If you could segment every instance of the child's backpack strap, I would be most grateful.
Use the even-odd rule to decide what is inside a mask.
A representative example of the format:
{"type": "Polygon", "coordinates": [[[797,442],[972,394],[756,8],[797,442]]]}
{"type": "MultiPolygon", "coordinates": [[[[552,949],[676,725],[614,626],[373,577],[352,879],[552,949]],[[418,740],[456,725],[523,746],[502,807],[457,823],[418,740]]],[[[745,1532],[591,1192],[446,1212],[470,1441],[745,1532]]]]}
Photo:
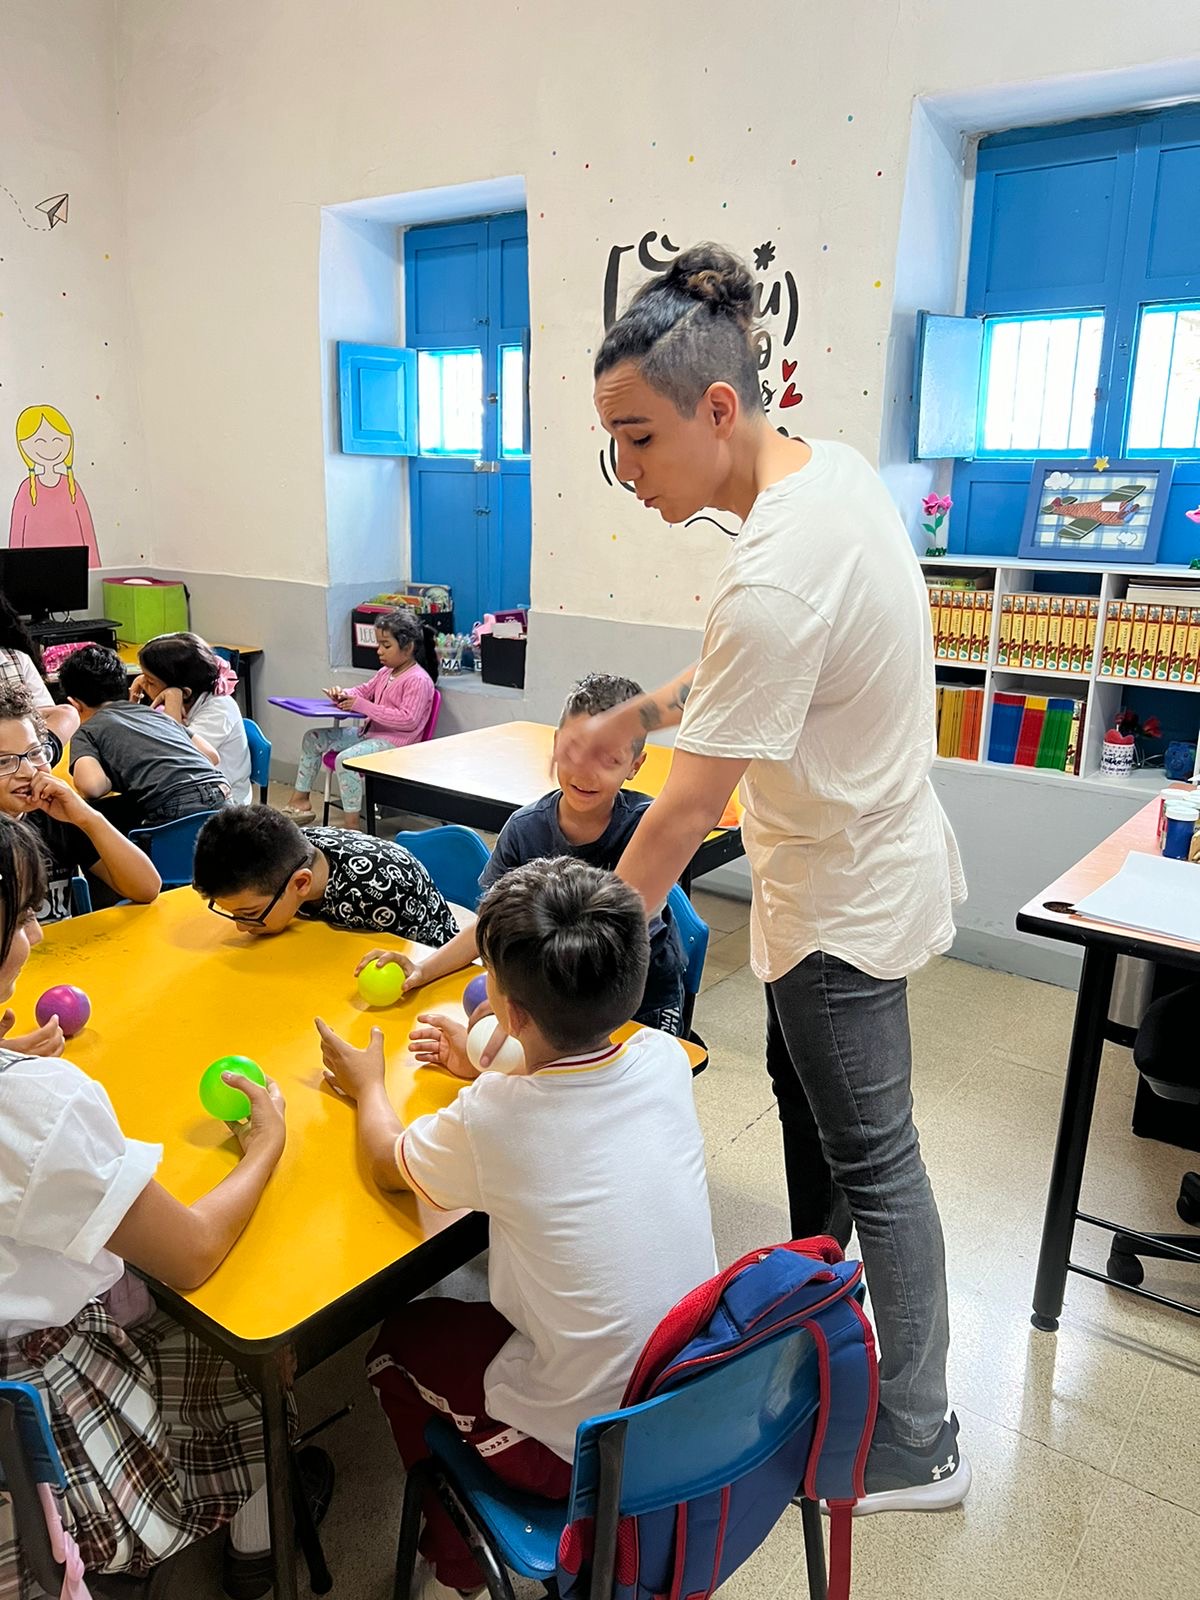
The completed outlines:
{"type": "MultiPolygon", "coordinates": [[[[683,1299],[663,1321],[648,1342],[627,1387],[623,1405],[632,1405],[686,1382],[690,1376],[794,1327],[802,1327],[813,1340],[818,1362],[819,1404],[807,1460],[798,1458],[784,1491],[768,1488],[765,1467],[734,1487],[732,1521],[728,1489],[676,1508],[673,1534],[642,1517],[643,1530],[631,1529],[635,1570],[651,1565],[650,1550],[668,1538],[673,1546],[666,1600],[704,1600],[733,1566],[721,1567],[724,1554],[736,1565],[753,1547],[749,1523],[726,1543],[727,1530],[737,1525],[746,1501],[776,1499],[769,1519],[752,1537],[760,1540],[802,1480],[805,1495],[828,1502],[831,1517],[829,1594],[832,1600],[848,1600],[850,1576],[850,1513],[864,1488],[863,1475],[877,1408],[878,1382],[873,1333],[859,1302],[862,1263],[845,1261],[832,1238],[788,1242],[752,1252],[683,1299]]],[[[629,1579],[632,1593],[651,1574],[637,1570],[629,1579]]]]}

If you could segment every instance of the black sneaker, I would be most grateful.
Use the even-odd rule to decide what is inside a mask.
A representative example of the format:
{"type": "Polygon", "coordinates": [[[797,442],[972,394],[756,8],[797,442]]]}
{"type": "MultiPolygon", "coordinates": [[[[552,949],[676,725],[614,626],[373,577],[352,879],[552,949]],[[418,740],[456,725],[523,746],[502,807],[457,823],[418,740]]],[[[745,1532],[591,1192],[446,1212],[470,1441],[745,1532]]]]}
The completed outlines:
{"type": "Polygon", "coordinates": [[[885,1511],[934,1511],[955,1507],[967,1496],[971,1482],[971,1466],[958,1447],[959,1421],[952,1412],[928,1451],[917,1452],[885,1439],[873,1439],[865,1469],[865,1496],[854,1505],[855,1516],[885,1511]]]}
{"type": "MultiPolygon", "coordinates": [[[[258,1600],[272,1591],[274,1584],[274,1559],[271,1551],[243,1552],[236,1550],[231,1539],[227,1537],[223,1554],[222,1587],[229,1600],[258,1600]]],[[[301,1449],[297,1459],[301,1479],[312,1510],[314,1522],[319,1526],[328,1511],[333,1491],[335,1472],[332,1460],[325,1451],[314,1445],[301,1449]]]]}

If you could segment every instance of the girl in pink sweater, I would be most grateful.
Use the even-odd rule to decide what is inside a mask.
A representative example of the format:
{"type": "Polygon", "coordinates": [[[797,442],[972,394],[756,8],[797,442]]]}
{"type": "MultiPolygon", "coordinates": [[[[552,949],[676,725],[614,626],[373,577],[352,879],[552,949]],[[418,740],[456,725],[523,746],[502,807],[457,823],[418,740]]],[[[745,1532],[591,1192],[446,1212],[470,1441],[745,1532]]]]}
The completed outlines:
{"type": "Polygon", "coordinates": [[[376,624],[377,653],[382,666],[375,676],[357,689],[331,688],[326,691],[333,704],[366,720],[359,726],[343,725],[328,729],[312,729],[304,734],[295,791],[284,812],[298,822],[315,821],[310,795],[325,752],[338,751],[335,767],[347,829],[359,829],[363,784],[360,774],[345,767],[345,759],[419,742],[430,719],[438,670],[434,632],[408,609],[398,609],[381,617],[376,624]]]}

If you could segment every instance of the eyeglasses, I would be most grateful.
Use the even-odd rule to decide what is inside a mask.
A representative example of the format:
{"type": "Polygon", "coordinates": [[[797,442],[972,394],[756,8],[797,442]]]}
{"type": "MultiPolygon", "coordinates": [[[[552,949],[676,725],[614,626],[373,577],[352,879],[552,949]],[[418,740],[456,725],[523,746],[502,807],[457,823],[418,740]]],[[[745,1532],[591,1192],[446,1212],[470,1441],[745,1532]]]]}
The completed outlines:
{"type": "Polygon", "coordinates": [[[47,768],[53,765],[54,752],[50,744],[41,744],[23,753],[0,753],[0,777],[9,777],[18,773],[23,762],[27,762],[32,768],[47,768]]]}
{"type": "Polygon", "coordinates": [[[309,865],[307,858],[290,867],[282,883],[262,912],[254,916],[234,914],[220,909],[211,897],[208,901],[208,909],[214,914],[243,926],[263,926],[289,886],[293,876],[296,872],[309,865]]]}

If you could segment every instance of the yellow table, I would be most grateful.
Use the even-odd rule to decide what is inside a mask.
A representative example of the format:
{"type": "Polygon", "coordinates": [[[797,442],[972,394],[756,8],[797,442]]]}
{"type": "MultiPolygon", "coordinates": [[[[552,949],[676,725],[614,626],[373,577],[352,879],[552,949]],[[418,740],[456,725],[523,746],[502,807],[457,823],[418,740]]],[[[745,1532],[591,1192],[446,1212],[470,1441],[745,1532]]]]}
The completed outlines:
{"type": "MultiPolygon", "coordinates": [[[[217,1273],[189,1297],[156,1288],[160,1302],[253,1378],[262,1393],[277,1598],[293,1600],[298,1593],[286,1392],[296,1376],[330,1356],[395,1308],[473,1257],[486,1242],[486,1218],[435,1213],[411,1196],[383,1196],[355,1159],[354,1109],[323,1086],[314,1013],[360,1044],[377,1020],[387,1031],[390,1092],[407,1117],[447,1104],[461,1086],[455,1078],[412,1063],[405,1040],[418,1009],[455,1007],[469,974],[448,978],[395,1007],[371,1013],[357,997],[352,968],[373,939],[300,921],[278,937],[255,939],[208,912],[193,890],[180,888],[149,906],[120,907],[53,925],[21,978],[15,1003],[23,1032],[37,995],[54,982],[77,983],[92,999],[92,1022],[66,1049],[69,1058],[105,1085],[126,1134],[166,1146],[159,1178],[177,1197],[188,1202],[217,1182],[238,1158],[231,1134],[202,1110],[197,1095],[198,1078],[208,1062],[225,1053],[249,1054],[279,1082],[287,1100],[288,1147],[248,1228],[217,1273]]],[[[330,1587],[319,1542],[298,1504],[314,1593],[330,1587]]]]}
{"type": "MultiPolygon", "coordinates": [[[[383,805],[441,821],[498,832],[514,811],[540,798],[554,786],[551,767],[555,730],[551,725],[518,721],[355,758],[345,764],[364,775],[364,827],[373,834],[376,829],[376,807],[383,805]]],[[[683,883],[743,854],[740,829],[741,809],[736,798],[732,800],[720,827],[708,836],[695,853],[683,883]]],[[[666,747],[647,745],[645,763],[626,787],[654,798],[664,787],[674,752],[666,747]]]]}
{"type": "MultiPolygon", "coordinates": [[[[216,1273],[190,1296],[155,1286],[159,1302],[255,1380],[262,1395],[277,1600],[294,1600],[298,1592],[285,1394],[293,1381],[478,1253],[486,1245],[486,1217],[436,1212],[412,1195],[387,1196],[378,1191],[356,1158],[354,1108],[324,1086],[314,1014],[356,1044],[365,1044],[375,1023],[386,1030],[389,1094],[406,1121],[449,1103],[463,1083],[414,1062],[407,1049],[407,1036],[419,1010],[458,1011],[470,970],[447,977],[389,1008],[368,1009],[358,997],[352,969],[376,938],[299,920],[275,938],[243,935],[187,888],[166,892],[153,905],[119,907],[48,926],[22,977],[14,1001],[18,1033],[32,1027],[33,1002],[50,984],[75,983],[90,995],[93,1019],[67,1046],[67,1057],[106,1087],[126,1135],[165,1145],[159,1181],[185,1203],[211,1188],[239,1159],[228,1127],[205,1114],[197,1095],[200,1074],[211,1061],[225,1054],[247,1054],[278,1082],[287,1100],[288,1147],[247,1229],[216,1273]]],[[[315,1593],[330,1587],[320,1544],[299,1503],[300,1531],[315,1593]]],[[[686,1045],[694,1066],[703,1053],[686,1045]]]]}

